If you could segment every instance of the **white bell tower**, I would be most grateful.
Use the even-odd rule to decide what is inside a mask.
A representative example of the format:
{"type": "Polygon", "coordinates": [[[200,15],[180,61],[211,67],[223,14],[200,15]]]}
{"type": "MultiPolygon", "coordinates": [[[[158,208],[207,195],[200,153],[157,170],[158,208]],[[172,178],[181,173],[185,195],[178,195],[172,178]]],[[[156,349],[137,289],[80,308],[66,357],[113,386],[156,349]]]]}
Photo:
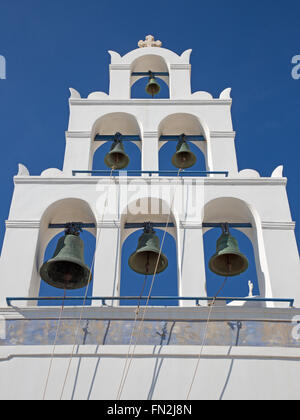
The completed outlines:
{"type": "Polygon", "coordinates": [[[15,187],[1,255],[0,305],[6,336],[0,343],[0,358],[11,379],[6,384],[0,379],[1,394],[8,398],[40,399],[51,358],[54,370],[48,384],[47,397],[56,399],[71,354],[77,361],[71,369],[63,398],[80,398],[76,388],[78,384],[82,398],[107,399],[123,398],[131,399],[186,399],[196,361],[205,348],[201,375],[195,377],[195,384],[190,394],[192,399],[251,398],[261,397],[278,399],[298,395],[292,381],[300,375],[300,342],[292,336],[294,316],[300,316],[300,310],[289,308],[286,299],[293,299],[295,308],[300,306],[300,284],[299,257],[286,189],[282,166],[278,166],[269,177],[262,177],[255,169],[238,169],[231,115],[231,88],[225,88],[217,99],[205,91],[191,92],[191,49],[179,55],[163,47],[150,35],[133,50],[122,57],[111,50],[110,81],[108,93],[94,92],[84,99],[76,89],[70,89],[70,113],[63,169],[48,168],[38,176],[30,174],[28,169],[20,164],[18,173],[14,178],[15,187]],[[37,307],[41,279],[39,273],[48,244],[68,222],[79,222],[96,237],[92,297],[118,298],[120,294],[121,256],[123,244],[127,237],[147,221],[164,227],[176,240],[177,264],[179,299],[179,307],[147,307],[142,321],[139,314],[135,320],[136,308],[120,306],[119,301],[106,299],[106,307],[96,300],[82,312],[75,307],[64,308],[62,320],[59,306],[37,307]],[[239,305],[218,302],[212,309],[206,302],[188,298],[207,298],[203,235],[209,228],[226,223],[244,232],[252,243],[260,294],[257,302],[241,301],[239,305]],[[111,176],[93,171],[93,157],[98,148],[112,139],[116,133],[121,133],[122,139],[134,142],[141,150],[141,172],[112,171],[111,176]],[[166,142],[178,139],[184,133],[186,139],[200,149],[205,159],[205,172],[188,178],[184,172],[164,174],[159,166],[159,151],[166,142]],[[138,99],[130,97],[132,86],[140,79],[148,75],[149,71],[168,85],[169,99],[138,99]],[[128,355],[129,338],[120,331],[132,330],[137,322],[145,322],[148,326],[130,357],[133,362],[127,384],[123,385],[122,396],[117,390],[128,355]],[[76,357],[72,351],[72,339],[65,331],[84,320],[90,323],[92,341],[77,348],[76,357]],[[13,380],[25,382],[26,372],[37,364],[39,373],[32,378],[33,386],[14,391],[13,380]],[[244,322],[243,345],[238,347],[231,323],[244,322]],[[53,354],[50,336],[59,325],[62,331],[54,345],[57,353],[53,354]],[[164,324],[166,341],[156,341],[158,324],[164,324]],[[101,389],[96,392],[90,381],[94,374],[101,389]],[[274,386],[273,368],[280,377],[281,385],[274,386]],[[84,361],[81,374],[77,369],[78,356],[84,361]],[[231,376],[230,362],[237,357],[238,361],[231,376]],[[97,361],[101,356],[102,372],[96,372],[97,361]],[[10,326],[20,334],[12,338],[9,333],[10,326]],[[205,322],[210,324],[209,334],[205,338],[205,322]],[[280,338],[274,332],[273,323],[277,323],[280,338]],[[157,374],[157,361],[165,362],[157,374]],[[17,358],[24,358],[23,367],[17,363],[17,358]],[[44,319],[52,320],[51,326],[43,324],[44,319]],[[215,381],[202,381],[213,375],[215,381]],[[252,380],[238,382],[241,376],[252,380]],[[26,321],[32,332],[24,330],[26,321]],[[35,333],[39,329],[39,342],[35,333]],[[132,212],[133,207],[141,211],[132,212]]]}

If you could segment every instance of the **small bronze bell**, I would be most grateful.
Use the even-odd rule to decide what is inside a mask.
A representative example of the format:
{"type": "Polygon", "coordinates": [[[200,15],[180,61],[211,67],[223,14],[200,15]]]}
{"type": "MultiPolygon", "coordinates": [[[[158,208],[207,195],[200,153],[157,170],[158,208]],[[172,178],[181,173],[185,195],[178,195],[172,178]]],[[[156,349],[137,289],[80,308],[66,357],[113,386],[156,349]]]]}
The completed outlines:
{"type": "Polygon", "coordinates": [[[153,72],[149,72],[149,79],[148,83],[146,87],[146,92],[153,97],[160,92],[160,86],[157,81],[155,77],[152,73],[153,72]]]}
{"type": "Polygon", "coordinates": [[[125,153],[123,144],[121,140],[121,134],[116,132],[114,141],[112,145],[109,153],[107,153],[104,159],[105,164],[110,168],[118,169],[122,169],[126,167],[127,167],[130,161],[129,156],[125,153]]]}
{"type": "Polygon", "coordinates": [[[136,272],[145,275],[150,274],[148,275],[154,274],[156,266],[157,266],[156,273],[160,273],[166,269],[168,265],[168,260],[166,256],[162,253],[160,255],[160,246],[159,239],[155,233],[151,224],[147,223],[145,226],[143,234],[139,237],[138,244],[136,251],[129,257],[128,263],[131,269],[136,272]],[[158,264],[157,264],[158,256],[159,258],[158,264]]]}
{"type": "Polygon", "coordinates": [[[247,270],[249,264],[247,257],[240,252],[237,240],[229,234],[228,225],[226,224],[222,234],[219,238],[217,242],[216,252],[211,258],[209,262],[209,267],[211,271],[218,275],[226,277],[235,276],[240,274],[247,270]]]}
{"type": "Polygon", "coordinates": [[[62,289],[78,289],[87,285],[91,279],[91,274],[90,269],[84,264],[84,245],[82,240],[79,236],[79,229],[73,224],[68,224],[65,235],[59,239],[55,252],[52,258],[43,264],[40,270],[40,276],[45,282],[54,287],[62,289]]]}
{"type": "Polygon", "coordinates": [[[188,168],[196,164],[197,159],[194,153],[191,152],[189,146],[186,141],[185,138],[184,134],[182,134],[180,140],[179,140],[176,148],[176,152],[173,156],[172,159],[172,163],[175,167],[179,168],[184,169],[188,168]]]}

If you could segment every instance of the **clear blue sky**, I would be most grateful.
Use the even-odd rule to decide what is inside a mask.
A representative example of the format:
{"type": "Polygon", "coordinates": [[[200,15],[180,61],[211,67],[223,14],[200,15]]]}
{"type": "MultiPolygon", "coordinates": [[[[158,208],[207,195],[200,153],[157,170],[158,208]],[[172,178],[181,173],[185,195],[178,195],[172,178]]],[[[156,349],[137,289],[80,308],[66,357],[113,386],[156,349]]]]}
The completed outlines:
{"type": "Polygon", "coordinates": [[[233,106],[232,113],[236,139],[239,169],[252,168],[258,170],[262,176],[269,176],[279,164],[284,164],[284,175],[288,177],[288,191],[293,219],[298,220],[300,199],[298,192],[299,168],[300,94],[300,81],[291,78],[292,57],[300,53],[299,32],[300,1],[281,1],[263,0],[259,2],[231,0],[193,1],[166,1],[155,4],[136,1],[64,0],[48,2],[40,0],[0,0],[0,55],[5,56],[7,63],[7,80],[0,80],[0,136],[2,148],[0,171],[0,190],[1,196],[0,219],[0,246],[2,241],[13,189],[13,177],[16,173],[18,162],[27,166],[31,174],[38,175],[45,169],[51,167],[62,168],[65,143],[64,133],[67,128],[69,87],[77,89],[84,98],[92,91],[108,91],[108,68],[110,60],[107,50],[115,50],[122,55],[136,47],[138,41],[150,33],[163,42],[163,46],[181,54],[185,49],[192,48],[192,91],[205,90],[217,97],[224,88],[232,87],[233,106]]]}

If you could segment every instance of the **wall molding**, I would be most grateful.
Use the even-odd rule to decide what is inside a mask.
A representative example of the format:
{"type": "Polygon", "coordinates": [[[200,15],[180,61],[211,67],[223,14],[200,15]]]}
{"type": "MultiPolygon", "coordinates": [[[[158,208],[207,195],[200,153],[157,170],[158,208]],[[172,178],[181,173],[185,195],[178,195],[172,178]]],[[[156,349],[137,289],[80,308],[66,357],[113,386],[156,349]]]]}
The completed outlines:
{"type": "Polygon", "coordinates": [[[14,176],[14,184],[30,184],[28,185],[40,184],[49,185],[47,184],[76,185],[84,185],[88,184],[97,185],[101,180],[101,185],[116,183],[116,184],[129,182],[133,184],[135,182],[140,183],[141,180],[161,184],[172,182],[172,186],[176,183],[181,184],[183,179],[193,181],[198,181],[208,186],[213,185],[236,186],[245,185],[254,187],[259,186],[270,185],[285,186],[287,182],[287,178],[252,178],[248,179],[244,178],[206,177],[183,177],[177,178],[173,176],[159,177],[136,177],[130,176],[127,178],[123,176],[119,177],[114,177],[112,181],[108,176],[103,177],[82,175],[82,176],[77,175],[72,177],[51,177],[29,176],[14,176]]]}
{"type": "Polygon", "coordinates": [[[236,135],[236,132],[234,131],[211,131],[210,133],[210,137],[213,138],[226,138],[235,139],[236,135]]]}
{"type": "Polygon", "coordinates": [[[233,100],[215,99],[208,99],[204,100],[194,99],[178,99],[174,100],[170,99],[135,99],[137,98],[120,100],[116,99],[111,99],[109,98],[105,100],[91,99],[70,99],[70,105],[79,106],[99,105],[106,106],[110,105],[119,106],[125,105],[142,106],[147,106],[151,105],[156,106],[166,105],[170,106],[187,105],[226,105],[231,106],[233,100]]]}
{"type": "Polygon", "coordinates": [[[270,230],[295,230],[296,224],[297,223],[293,221],[283,222],[270,222],[262,221],[262,223],[261,224],[263,229],[270,230]]]}
{"type": "Polygon", "coordinates": [[[39,229],[40,227],[40,221],[33,221],[15,220],[6,220],[5,222],[6,228],[20,228],[39,229]]]}

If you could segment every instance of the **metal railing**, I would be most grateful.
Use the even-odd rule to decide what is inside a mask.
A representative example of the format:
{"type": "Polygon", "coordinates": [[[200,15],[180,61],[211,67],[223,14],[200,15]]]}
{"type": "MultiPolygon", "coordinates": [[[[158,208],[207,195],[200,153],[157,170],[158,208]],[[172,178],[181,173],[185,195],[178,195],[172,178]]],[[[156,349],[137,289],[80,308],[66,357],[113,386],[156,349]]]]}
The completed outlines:
{"type": "MultiPolygon", "coordinates": [[[[177,176],[179,171],[169,170],[150,171],[138,170],[73,170],[71,175],[75,176],[77,174],[86,174],[104,176],[111,176],[109,175],[118,176],[139,176],[144,174],[148,174],[151,178],[152,175],[171,176],[177,176]]],[[[179,176],[187,176],[204,177],[208,175],[223,175],[228,178],[228,171],[187,171],[183,170],[179,172],[179,176]]]]}
{"type": "Polygon", "coordinates": [[[64,297],[54,296],[56,297],[7,297],[6,300],[8,306],[14,306],[10,303],[13,301],[61,301],[73,301],[77,300],[88,301],[101,301],[102,305],[106,307],[106,301],[115,301],[136,300],[140,301],[149,299],[149,303],[154,300],[175,301],[195,301],[195,306],[199,306],[201,301],[205,301],[209,302],[214,301],[223,301],[230,302],[234,301],[251,302],[261,302],[284,303],[289,303],[289,305],[292,309],[294,306],[294,299],[280,298],[266,298],[250,297],[246,298],[232,297],[191,297],[169,296],[153,296],[149,298],[148,296],[141,296],[143,297],[135,296],[103,297],[96,297],[92,296],[84,297],[78,297],[74,296],[64,297]]]}

